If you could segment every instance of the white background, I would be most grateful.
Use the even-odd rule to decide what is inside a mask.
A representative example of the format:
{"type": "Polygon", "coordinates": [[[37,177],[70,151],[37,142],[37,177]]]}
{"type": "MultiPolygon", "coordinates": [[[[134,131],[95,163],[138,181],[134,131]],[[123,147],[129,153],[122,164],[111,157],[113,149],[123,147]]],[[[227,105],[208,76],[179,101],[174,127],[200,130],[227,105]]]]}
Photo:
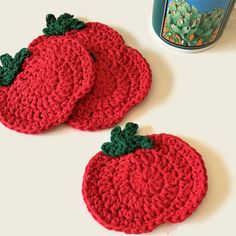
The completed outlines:
{"type": "MultiPolygon", "coordinates": [[[[131,121],[139,123],[142,134],[147,134],[165,132],[179,136],[196,148],[203,156],[208,170],[209,180],[209,191],[204,201],[200,207],[191,217],[181,224],[173,225],[163,225],[148,235],[177,235],[181,236],[218,235],[236,235],[235,221],[236,203],[235,181],[236,177],[236,147],[235,143],[236,129],[236,112],[235,108],[236,96],[236,9],[232,15],[224,35],[218,44],[209,50],[199,54],[181,54],[166,50],[153,36],[150,30],[150,18],[152,10],[152,1],[122,0],[63,0],[44,0],[38,1],[26,0],[16,1],[10,0],[6,1],[0,0],[0,54],[7,52],[13,54],[21,48],[27,46],[30,41],[41,33],[41,29],[45,26],[45,17],[47,13],[53,13],[57,15],[67,12],[80,16],[82,20],[93,21],[99,21],[115,27],[124,37],[126,43],[140,50],[150,63],[153,71],[153,86],[147,99],[141,104],[130,111],[121,124],[131,121]]],[[[124,234],[107,230],[97,223],[87,211],[81,195],[81,186],[84,169],[89,160],[99,149],[101,144],[109,139],[110,130],[95,132],[82,132],[63,125],[39,136],[31,136],[17,133],[6,128],[0,124],[0,236],[75,236],[90,235],[103,236],[124,234]]]]}

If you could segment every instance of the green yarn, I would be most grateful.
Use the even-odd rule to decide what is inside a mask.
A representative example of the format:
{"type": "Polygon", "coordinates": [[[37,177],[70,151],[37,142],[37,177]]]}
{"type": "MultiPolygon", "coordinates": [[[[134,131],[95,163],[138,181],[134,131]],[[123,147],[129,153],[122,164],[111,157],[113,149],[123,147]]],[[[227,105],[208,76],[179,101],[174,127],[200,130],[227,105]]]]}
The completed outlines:
{"type": "Polygon", "coordinates": [[[151,149],[155,146],[153,140],[145,136],[136,135],[138,129],[138,125],[130,122],[128,123],[127,123],[124,130],[123,129],[122,131],[120,126],[116,126],[116,127],[112,129],[111,134],[111,139],[110,137],[111,142],[104,143],[101,148],[104,154],[105,154],[112,157],[117,157],[126,154],[134,152],[136,149],[140,148],[147,149],[151,149]]]}
{"type": "Polygon", "coordinates": [[[21,70],[21,67],[25,59],[31,55],[30,51],[26,48],[22,48],[18,53],[17,52],[14,58],[8,54],[7,53],[0,56],[0,59],[2,66],[0,66],[0,86],[6,86],[10,85],[21,70]]]}
{"type": "Polygon", "coordinates": [[[63,35],[68,31],[75,29],[79,30],[85,27],[85,23],[75,18],[74,17],[74,16],[67,13],[65,13],[61,15],[56,19],[56,17],[52,14],[48,14],[46,17],[46,25],[47,27],[43,29],[43,33],[47,36],[58,35],[63,35]]]}

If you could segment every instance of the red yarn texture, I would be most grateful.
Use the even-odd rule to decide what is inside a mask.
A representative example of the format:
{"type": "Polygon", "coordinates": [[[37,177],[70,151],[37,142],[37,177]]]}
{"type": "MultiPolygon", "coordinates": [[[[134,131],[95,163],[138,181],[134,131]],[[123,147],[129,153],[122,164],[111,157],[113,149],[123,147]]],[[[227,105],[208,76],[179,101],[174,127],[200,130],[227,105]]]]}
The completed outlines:
{"type": "MultiPolygon", "coordinates": [[[[147,62],[138,51],[124,45],[124,41],[120,34],[108,26],[101,23],[94,22],[90,23],[86,23],[86,27],[80,30],[73,30],[66,33],[67,36],[76,40],[90,53],[95,57],[93,64],[96,76],[95,83],[90,93],[82,99],[80,99],[67,122],[70,126],[78,129],[91,131],[100,129],[109,128],[120,122],[122,119],[131,108],[141,102],[147,95],[151,85],[151,71],[147,62]]],[[[47,41],[48,37],[45,36],[41,36],[31,44],[31,47],[43,41],[47,41]]]]}
{"type": "MultiPolygon", "coordinates": [[[[124,41],[121,35],[116,31],[110,27],[104,24],[96,22],[88,22],[90,23],[86,23],[86,27],[79,30],[71,30],[65,34],[69,37],[75,38],[77,40],[84,46],[83,43],[86,44],[86,41],[90,41],[89,45],[98,43],[101,41],[105,41],[123,44],[125,42],[124,41]]],[[[30,44],[30,47],[33,47],[39,43],[45,41],[47,41],[48,37],[44,35],[43,35],[41,36],[40,36],[36,39],[30,44]]],[[[59,37],[57,36],[50,36],[50,38],[53,37],[59,37]]]]}
{"type": "Polygon", "coordinates": [[[87,45],[85,41],[89,41],[89,45],[93,44],[100,43],[100,41],[105,41],[123,44],[124,42],[124,40],[120,34],[112,28],[104,24],[97,22],[88,22],[90,23],[86,23],[86,27],[80,30],[73,30],[66,33],[69,37],[70,36],[77,38],[83,45],[83,42],[85,47],[87,45]]]}
{"type": "Polygon", "coordinates": [[[82,97],[91,90],[95,77],[90,54],[76,41],[68,37],[47,37],[47,41],[42,41],[38,39],[32,42],[29,48],[32,54],[25,61],[22,66],[22,72],[18,74],[13,84],[6,87],[0,87],[0,121],[6,126],[16,131],[30,134],[39,133],[49,128],[59,124],[65,121],[71,113],[78,99],[82,97]]]}
{"type": "Polygon", "coordinates": [[[207,191],[207,176],[205,167],[201,155],[186,143],[177,137],[171,135],[163,134],[155,135],[147,136],[154,140],[155,146],[153,149],[139,149],[132,153],[116,158],[109,157],[100,152],[95,155],[88,164],[84,175],[82,193],[88,209],[94,218],[101,224],[107,228],[112,230],[121,231],[130,234],[137,234],[149,232],[161,224],[166,223],[178,223],[186,219],[199,206],[207,191]]]}
{"type": "Polygon", "coordinates": [[[112,127],[113,126],[122,120],[122,119],[131,108],[142,101],[147,95],[151,85],[151,71],[147,62],[138,51],[123,44],[111,43],[105,40],[97,41],[95,44],[93,40],[84,40],[80,34],[77,34],[78,41],[89,51],[93,53],[95,57],[94,64],[95,73],[96,75],[95,84],[90,93],[83,98],[79,100],[72,114],[67,122],[72,127],[84,130],[90,130],[90,131],[112,127]]]}

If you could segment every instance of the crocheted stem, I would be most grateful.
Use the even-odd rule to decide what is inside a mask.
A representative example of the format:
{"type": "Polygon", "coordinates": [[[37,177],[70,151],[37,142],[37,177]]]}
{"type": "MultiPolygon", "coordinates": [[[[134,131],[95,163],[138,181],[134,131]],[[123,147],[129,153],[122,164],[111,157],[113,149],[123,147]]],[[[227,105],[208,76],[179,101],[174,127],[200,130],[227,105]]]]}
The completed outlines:
{"type": "Polygon", "coordinates": [[[84,28],[86,24],[78,19],[74,18],[74,16],[67,13],[65,13],[61,15],[56,19],[56,17],[52,14],[48,14],[46,17],[46,19],[47,27],[43,29],[43,33],[47,36],[58,35],[63,35],[67,32],[74,29],[78,30],[84,28]]]}
{"type": "Polygon", "coordinates": [[[101,148],[104,154],[105,154],[112,157],[116,157],[133,152],[137,149],[141,148],[146,149],[151,149],[155,146],[153,140],[145,136],[136,135],[138,129],[138,125],[130,122],[128,123],[127,123],[124,130],[122,131],[120,126],[116,126],[111,132],[111,142],[104,143],[101,148]]]}
{"type": "Polygon", "coordinates": [[[18,53],[17,52],[14,58],[8,54],[4,54],[0,56],[0,60],[2,64],[2,66],[0,66],[0,86],[7,86],[11,84],[14,80],[17,75],[21,70],[21,67],[25,59],[31,55],[30,51],[26,48],[22,48],[18,53]]]}

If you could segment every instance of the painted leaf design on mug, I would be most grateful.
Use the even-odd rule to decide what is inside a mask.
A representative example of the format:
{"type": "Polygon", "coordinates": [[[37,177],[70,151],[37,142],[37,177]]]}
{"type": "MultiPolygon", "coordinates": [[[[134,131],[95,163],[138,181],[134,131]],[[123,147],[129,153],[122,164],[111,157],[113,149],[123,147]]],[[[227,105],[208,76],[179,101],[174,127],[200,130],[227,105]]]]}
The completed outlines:
{"type": "Polygon", "coordinates": [[[223,19],[225,13],[225,9],[221,8],[215,8],[214,10],[200,13],[196,6],[190,6],[187,0],[171,0],[169,4],[167,15],[165,21],[163,35],[166,39],[177,44],[185,46],[199,46],[214,41],[218,32],[223,19]]]}

